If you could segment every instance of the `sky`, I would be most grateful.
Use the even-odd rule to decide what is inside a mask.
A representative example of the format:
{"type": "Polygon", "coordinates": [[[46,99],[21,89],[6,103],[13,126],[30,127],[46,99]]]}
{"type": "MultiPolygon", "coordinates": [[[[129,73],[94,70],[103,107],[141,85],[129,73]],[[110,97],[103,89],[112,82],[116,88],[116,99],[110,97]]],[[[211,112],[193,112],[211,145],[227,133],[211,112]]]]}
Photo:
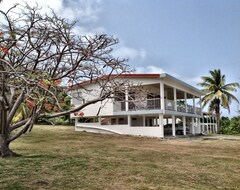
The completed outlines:
{"type": "MultiPolygon", "coordinates": [[[[118,38],[120,42],[115,46],[113,54],[120,57],[129,58],[128,64],[135,69],[137,73],[167,73],[198,88],[197,83],[201,82],[201,76],[209,75],[209,70],[217,69],[221,69],[222,73],[226,75],[226,82],[240,82],[240,0],[36,0],[37,3],[43,7],[43,11],[47,11],[48,6],[52,8],[61,16],[73,21],[77,20],[76,32],[81,35],[90,35],[106,33],[118,38]]],[[[233,101],[230,114],[226,110],[222,112],[223,115],[231,117],[237,115],[238,106],[233,101]]],[[[13,0],[3,0],[0,7],[3,10],[19,1],[13,0]]],[[[240,99],[240,90],[233,94],[240,99]]],[[[34,4],[34,0],[24,0],[30,4],[34,4]]]]}

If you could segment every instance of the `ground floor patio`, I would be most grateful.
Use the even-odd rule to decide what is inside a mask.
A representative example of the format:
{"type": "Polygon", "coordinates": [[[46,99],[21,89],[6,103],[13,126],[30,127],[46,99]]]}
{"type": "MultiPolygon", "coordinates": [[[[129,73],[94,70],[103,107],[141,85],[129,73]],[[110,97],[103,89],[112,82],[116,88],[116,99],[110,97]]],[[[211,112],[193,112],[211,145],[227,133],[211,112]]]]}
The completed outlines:
{"type": "Polygon", "coordinates": [[[129,135],[146,136],[164,138],[164,136],[171,136],[175,137],[179,135],[183,135],[185,136],[189,134],[198,134],[205,133],[203,134],[213,133],[217,132],[217,126],[215,120],[211,119],[207,119],[202,117],[197,116],[188,116],[168,114],[146,114],[142,115],[127,115],[105,116],[100,116],[85,118],[76,118],[75,121],[76,131],[85,131],[103,133],[112,133],[129,135]]]}

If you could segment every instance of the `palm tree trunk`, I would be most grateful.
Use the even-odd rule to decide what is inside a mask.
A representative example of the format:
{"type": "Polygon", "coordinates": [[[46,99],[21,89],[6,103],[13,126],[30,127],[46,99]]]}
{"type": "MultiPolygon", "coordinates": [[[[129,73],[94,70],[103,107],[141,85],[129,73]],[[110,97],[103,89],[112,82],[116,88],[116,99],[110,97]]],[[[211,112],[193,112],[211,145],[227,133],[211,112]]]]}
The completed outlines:
{"type": "Polygon", "coordinates": [[[220,129],[220,101],[218,98],[218,101],[216,103],[216,108],[215,109],[217,121],[217,131],[215,132],[219,133],[220,129]]]}

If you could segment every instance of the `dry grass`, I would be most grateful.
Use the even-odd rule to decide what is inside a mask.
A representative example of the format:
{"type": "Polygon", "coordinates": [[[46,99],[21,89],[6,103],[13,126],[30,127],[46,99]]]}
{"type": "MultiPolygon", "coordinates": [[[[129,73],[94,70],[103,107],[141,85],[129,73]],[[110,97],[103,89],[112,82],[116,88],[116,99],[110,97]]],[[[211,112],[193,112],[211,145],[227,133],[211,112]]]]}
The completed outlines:
{"type": "Polygon", "coordinates": [[[80,132],[75,132],[73,127],[45,126],[35,126],[33,132],[26,135],[14,143],[12,147],[16,152],[22,154],[23,157],[7,159],[0,159],[0,189],[88,189],[92,190],[97,189],[137,189],[141,190],[150,189],[240,189],[240,141],[206,140],[205,141],[184,139],[172,140],[164,140],[136,137],[95,134],[80,132]]]}

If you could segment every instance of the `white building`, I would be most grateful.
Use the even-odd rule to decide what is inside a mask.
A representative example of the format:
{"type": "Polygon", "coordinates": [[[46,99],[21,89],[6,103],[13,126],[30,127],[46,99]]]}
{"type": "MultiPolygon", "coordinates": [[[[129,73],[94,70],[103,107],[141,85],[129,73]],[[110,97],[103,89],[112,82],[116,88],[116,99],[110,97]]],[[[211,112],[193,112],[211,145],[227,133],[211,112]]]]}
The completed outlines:
{"type": "MultiPolygon", "coordinates": [[[[141,83],[141,87],[146,93],[141,95],[125,87],[125,92],[112,95],[116,98],[107,99],[102,102],[92,104],[86,107],[78,113],[71,114],[71,116],[75,121],[75,127],[76,131],[82,131],[106,133],[111,133],[157,137],[163,138],[167,131],[169,131],[166,126],[170,127],[170,135],[175,136],[181,134],[185,136],[188,132],[194,134],[209,130],[208,124],[201,124],[199,119],[203,117],[201,105],[201,98],[204,94],[203,92],[188,84],[169,75],[164,73],[165,74],[124,74],[114,80],[126,80],[137,86],[141,83]]],[[[79,85],[72,88],[72,104],[76,106],[93,99],[97,97],[100,90],[97,83],[84,82],[79,85]]]]}

